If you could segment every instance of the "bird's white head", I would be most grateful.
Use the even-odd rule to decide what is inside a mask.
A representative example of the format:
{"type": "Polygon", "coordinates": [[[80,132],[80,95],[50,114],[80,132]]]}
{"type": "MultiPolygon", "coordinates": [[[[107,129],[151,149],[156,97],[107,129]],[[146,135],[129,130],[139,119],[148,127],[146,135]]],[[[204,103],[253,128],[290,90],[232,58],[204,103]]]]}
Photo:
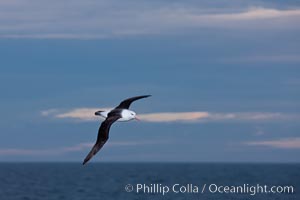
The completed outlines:
{"type": "Polygon", "coordinates": [[[122,112],[122,119],[126,121],[133,120],[133,119],[137,119],[136,114],[134,111],[124,109],[122,112]]]}

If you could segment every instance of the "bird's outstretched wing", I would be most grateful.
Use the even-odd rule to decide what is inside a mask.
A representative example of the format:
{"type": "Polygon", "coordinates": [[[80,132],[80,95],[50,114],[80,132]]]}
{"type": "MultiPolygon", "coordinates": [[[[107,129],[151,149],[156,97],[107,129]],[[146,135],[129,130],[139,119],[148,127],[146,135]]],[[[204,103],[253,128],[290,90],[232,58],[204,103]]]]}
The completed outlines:
{"type": "Polygon", "coordinates": [[[137,100],[139,99],[146,98],[152,95],[141,95],[143,96],[138,96],[129,98],[121,102],[116,108],[117,109],[129,109],[130,106],[132,102],[137,100]]]}
{"type": "Polygon", "coordinates": [[[98,133],[97,140],[95,144],[89,153],[86,157],[83,162],[83,165],[87,163],[103,146],[105,144],[109,137],[109,132],[111,125],[121,117],[120,115],[115,115],[111,116],[108,116],[105,121],[104,120],[99,128],[98,133]]]}

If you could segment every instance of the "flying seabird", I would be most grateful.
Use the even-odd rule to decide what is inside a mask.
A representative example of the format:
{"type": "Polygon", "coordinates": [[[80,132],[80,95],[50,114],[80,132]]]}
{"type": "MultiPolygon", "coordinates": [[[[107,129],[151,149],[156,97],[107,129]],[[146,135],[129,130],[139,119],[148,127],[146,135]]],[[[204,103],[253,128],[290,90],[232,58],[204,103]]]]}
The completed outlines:
{"type": "Polygon", "coordinates": [[[101,125],[98,131],[97,141],[89,153],[86,157],[83,162],[83,165],[87,163],[103,146],[105,144],[109,137],[109,131],[112,124],[117,121],[129,121],[135,119],[139,119],[136,117],[136,113],[128,109],[133,101],[151,96],[152,95],[144,95],[142,96],[138,96],[130,98],[127,99],[123,101],[115,108],[111,110],[107,111],[99,111],[95,112],[95,115],[98,115],[106,119],[101,123],[101,125]]]}

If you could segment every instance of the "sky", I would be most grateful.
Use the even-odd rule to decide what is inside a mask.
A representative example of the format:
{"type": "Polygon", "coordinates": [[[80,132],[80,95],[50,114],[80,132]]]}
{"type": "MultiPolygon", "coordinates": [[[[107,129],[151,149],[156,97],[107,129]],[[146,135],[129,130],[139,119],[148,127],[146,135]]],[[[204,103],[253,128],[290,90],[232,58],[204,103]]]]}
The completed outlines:
{"type": "Polygon", "coordinates": [[[131,107],[140,117],[142,121],[118,122],[112,126],[109,140],[97,155],[93,158],[92,162],[300,162],[300,67],[300,1],[255,0],[179,1],[153,0],[96,1],[62,0],[48,1],[26,0],[2,0],[0,7],[0,162],[25,161],[63,161],[82,162],[96,140],[98,128],[103,119],[93,115],[96,110],[113,108],[126,98],[139,95],[151,94],[151,97],[134,102],[131,107]]]}

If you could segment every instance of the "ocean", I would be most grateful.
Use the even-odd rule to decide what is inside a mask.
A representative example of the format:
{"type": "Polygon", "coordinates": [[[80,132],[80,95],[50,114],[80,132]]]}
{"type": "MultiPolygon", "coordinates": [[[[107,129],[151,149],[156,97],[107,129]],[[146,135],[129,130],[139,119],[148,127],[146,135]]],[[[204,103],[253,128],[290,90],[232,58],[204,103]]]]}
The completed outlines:
{"type": "Polygon", "coordinates": [[[109,199],[132,200],[138,199],[187,200],[193,199],[202,200],[229,200],[240,199],[245,200],[249,199],[270,200],[300,200],[300,164],[253,164],[245,163],[241,164],[235,163],[136,163],[92,163],[92,162],[83,167],[80,163],[0,163],[0,200],[104,200],[109,199]]]}

